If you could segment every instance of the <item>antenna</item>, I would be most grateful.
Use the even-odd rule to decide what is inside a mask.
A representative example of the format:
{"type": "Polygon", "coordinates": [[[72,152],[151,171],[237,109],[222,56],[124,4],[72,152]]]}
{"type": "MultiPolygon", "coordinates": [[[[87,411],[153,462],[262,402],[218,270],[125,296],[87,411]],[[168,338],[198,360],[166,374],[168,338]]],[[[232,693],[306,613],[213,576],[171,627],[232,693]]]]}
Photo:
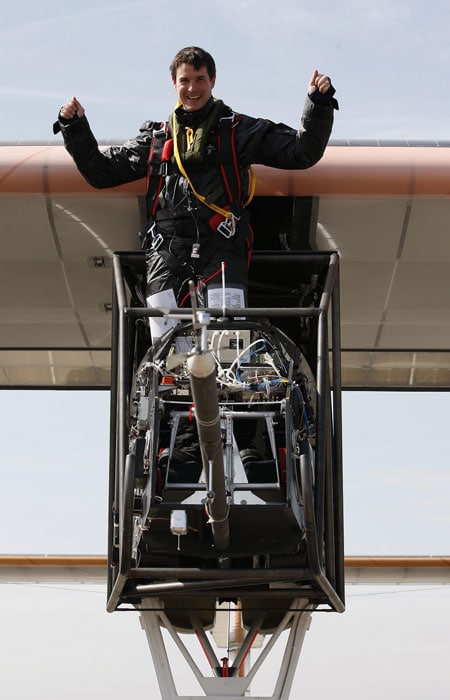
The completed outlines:
{"type": "Polygon", "coordinates": [[[222,272],[222,315],[225,316],[226,302],[226,291],[225,270],[225,263],[223,260],[221,264],[222,272]]]}

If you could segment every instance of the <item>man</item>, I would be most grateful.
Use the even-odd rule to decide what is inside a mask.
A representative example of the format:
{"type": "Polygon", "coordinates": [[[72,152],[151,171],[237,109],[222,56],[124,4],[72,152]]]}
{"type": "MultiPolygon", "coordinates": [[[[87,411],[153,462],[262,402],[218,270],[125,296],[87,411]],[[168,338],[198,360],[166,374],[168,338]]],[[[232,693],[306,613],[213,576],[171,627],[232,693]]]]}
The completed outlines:
{"type": "MultiPolygon", "coordinates": [[[[140,134],[119,147],[113,147],[101,152],[87,122],[84,109],[75,97],[68,100],[61,109],[53,132],[62,131],[65,145],[85,179],[96,188],[112,187],[147,176],[147,224],[142,234],[147,264],[147,303],[149,307],[182,305],[186,298],[188,280],[194,279],[201,303],[211,306],[219,305],[211,296],[214,285],[222,285],[222,273],[226,279],[226,287],[240,297],[239,305],[244,305],[248,265],[253,238],[246,206],[252,195],[252,163],[285,169],[304,169],[312,166],[322,157],[331,132],[334,109],[338,107],[329,78],[315,70],[310,81],[300,131],[284,125],[235,113],[212,95],[216,79],[215,63],[211,55],[199,47],[187,47],[177,53],[170,66],[172,80],[179,100],[167,123],[146,122],[141,126],[140,134]]],[[[169,327],[164,319],[152,318],[150,324],[153,342],[169,327]]]]}

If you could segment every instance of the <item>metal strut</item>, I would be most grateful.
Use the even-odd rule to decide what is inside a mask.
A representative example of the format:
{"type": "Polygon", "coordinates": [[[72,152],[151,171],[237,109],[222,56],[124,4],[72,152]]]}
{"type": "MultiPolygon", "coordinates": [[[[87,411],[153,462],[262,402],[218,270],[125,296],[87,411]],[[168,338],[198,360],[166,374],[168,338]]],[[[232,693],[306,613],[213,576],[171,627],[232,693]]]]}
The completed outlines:
{"type": "MultiPolygon", "coordinates": [[[[252,700],[288,700],[305,634],[310,625],[313,608],[309,606],[308,599],[295,599],[276,629],[270,634],[264,634],[265,643],[255,660],[251,659],[247,671],[244,675],[237,675],[242,672],[244,659],[249,659],[251,646],[256,635],[258,622],[262,623],[263,610],[248,631],[244,631],[243,640],[232,664],[213,648],[214,632],[209,637],[196,616],[192,617],[193,629],[206,656],[209,668],[209,676],[202,672],[193,656],[194,639],[188,642],[180,637],[182,633],[173,626],[165,614],[160,600],[154,598],[145,600],[135,607],[143,609],[140,613],[141,626],[146,634],[163,700],[204,700],[205,695],[178,695],[175,678],[171,666],[171,659],[162,630],[164,626],[186,662],[184,670],[189,669],[204,693],[215,700],[240,700],[249,695],[250,685],[255,679],[275,645],[285,644],[284,653],[277,677],[271,694],[252,696],[252,700]],[[290,630],[284,641],[281,636],[286,630],[290,630]]],[[[275,679],[273,663],[271,669],[271,678],[275,679]]],[[[177,671],[181,672],[178,663],[177,671]]],[[[185,675],[182,682],[186,683],[185,675]]]]}

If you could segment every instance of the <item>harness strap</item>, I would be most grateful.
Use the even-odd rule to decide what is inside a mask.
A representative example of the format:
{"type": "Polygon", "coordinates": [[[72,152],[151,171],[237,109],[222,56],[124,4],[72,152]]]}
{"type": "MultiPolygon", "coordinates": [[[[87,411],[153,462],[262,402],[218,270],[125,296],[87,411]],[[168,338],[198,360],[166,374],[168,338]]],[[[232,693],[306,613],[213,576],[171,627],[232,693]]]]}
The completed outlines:
{"type": "Polygon", "coordinates": [[[139,233],[142,249],[147,246],[148,240],[156,214],[159,196],[161,192],[165,176],[167,172],[167,163],[170,159],[172,155],[173,141],[170,137],[168,123],[162,122],[159,127],[153,129],[151,146],[149,154],[146,183],[147,198],[147,222],[144,230],[139,233]]]}
{"type": "Polygon", "coordinates": [[[208,198],[196,191],[183,165],[179,151],[177,140],[170,137],[169,124],[163,122],[153,132],[152,144],[149,155],[147,177],[148,222],[144,232],[140,234],[142,242],[142,248],[146,246],[155,220],[159,197],[167,170],[167,165],[173,154],[180,171],[187,181],[193,193],[199,201],[215,213],[209,220],[209,224],[212,230],[217,231],[227,238],[233,237],[235,229],[235,221],[240,219],[246,207],[253,198],[255,189],[255,178],[253,170],[249,167],[250,183],[250,191],[247,200],[242,203],[242,180],[235,147],[235,127],[241,117],[227,108],[227,114],[219,119],[217,145],[219,154],[227,151],[231,154],[231,158],[225,158],[218,164],[225,191],[230,203],[224,208],[215,204],[214,199],[220,195],[221,188],[217,188],[208,198]]]}
{"type": "Polygon", "coordinates": [[[154,216],[156,209],[158,198],[163,182],[163,174],[160,166],[163,159],[163,152],[168,136],[168,130],[167,126],[163,121],[158,129],[153,129],[152,142],[148,159],[147,180],[147,193],[152,192],[151,204],[151,208],[148,214],[154,216]]]}
{"type": "Polygon", "coordinates": [[[203,204],[226,219],[230,219],[233,217],[233,213],[229,210],[224,209],[213,202],[208,200],[205,196],[197,192],[190,178],[185,169],[180,156],[179,148],[177,139],[175,137],[174,142],[174,154],[177,165],[181,173],[187,181],[191,190],[197,199],[203,204]]]}
{"type": "Polygon", "coordinates": [[[220,153],[221,147],[221,139],[222,135],[226,147],[230,148],[232,157],[231,161],[227,160],[219,165],[227,192],[231,202],[236,201],[244,208],[251,202],[254,196],[256,184],[256,179],[253,168],[249,165],[250,186],[250,190],[246,200],[242,203],[242,180],[238,162],[235,144],[235,125],[242,119],[241,115],[232,113],[230,117],[221,117],[218,138],[218,148],[220,153]]]}

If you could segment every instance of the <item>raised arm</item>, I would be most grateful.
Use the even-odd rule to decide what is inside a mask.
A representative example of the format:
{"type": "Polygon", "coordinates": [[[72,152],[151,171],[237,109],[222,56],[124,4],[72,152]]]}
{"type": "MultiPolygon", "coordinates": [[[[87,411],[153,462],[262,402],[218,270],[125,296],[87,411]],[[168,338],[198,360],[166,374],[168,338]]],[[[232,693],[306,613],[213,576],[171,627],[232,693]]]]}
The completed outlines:
{"type": "Polygon", "coordinates": [[[62,132],[65,147],[74,160],[79,171],[90,185],[98,189],[113,187],[145,177],[147,172],[149,151],[151,142],[151,132],[150,123],[144,124],[141,128],[141,132],[136,138],[128,140],[121,146],[115,146],[100,150],[96,139],[89,125],[84,108],[75,96],[66,101],[59,111],[58,119],[53,126],[54,133],[62,132]]]}

